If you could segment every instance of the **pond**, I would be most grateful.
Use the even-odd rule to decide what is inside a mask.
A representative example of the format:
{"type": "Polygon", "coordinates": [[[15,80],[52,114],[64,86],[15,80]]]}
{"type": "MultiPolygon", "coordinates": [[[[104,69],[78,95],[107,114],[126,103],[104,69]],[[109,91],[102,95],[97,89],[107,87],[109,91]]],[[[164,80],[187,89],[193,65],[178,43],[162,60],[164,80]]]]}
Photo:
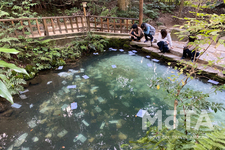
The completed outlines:
{"type": "MultiPolygon", "coordinates": [[[[29,91],[21,95],[26,95],[26,99],[15,99],[15,102],[21,105],[19,109],[13,108],[14,111],[9,119],[1,120],[0,135],[1,147],[11,150],[40,150],[63,149],[72,150],[76,149],[81,150],[90,150],[95,149],[101,150],[105,149],[109,150],[120,149],[121,145],[131,140],[136,140],[146,134],[142,129],[142,119],[136,115],[140,109],[146,109],[151,113],[155,113],[159,108],[163,113],[162,121],[168,116],[163,112],[166,110],[173,110],[173,100],[167,100],[163,99],[167,93],[161,90],[149,88],[150,80],[153,77],[168,77],[177,72],[169,66],[161,64],[157,60],[146,58],[146,54],[142,54],[133,56],[127,52],[110,52],[108,51],[98,56],[92,56],[82,59],[82,62],[65,66],[62,70],[54,71],[50,71],[46,74],[38,76],[42,81],[37,85],[28,86],[29,91]]],[[[188,83],[187,87],[205,92],[209,91],[213,85],[196,79],[188,83]]],[[[211,94],[209,98],[211,101],[224,103],[225,92],[219,92],[216,94],[211,94]]],[[[224,121],[223,117],[224,113],[218,111],[213,122],[224,121]]]]}

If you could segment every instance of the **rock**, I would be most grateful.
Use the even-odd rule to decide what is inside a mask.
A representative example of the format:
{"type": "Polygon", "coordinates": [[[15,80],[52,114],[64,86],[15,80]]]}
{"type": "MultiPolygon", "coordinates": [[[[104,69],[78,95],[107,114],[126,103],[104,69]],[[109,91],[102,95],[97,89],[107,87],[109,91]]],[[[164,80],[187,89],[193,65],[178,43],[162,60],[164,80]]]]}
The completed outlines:
{"type": "Polygon", "coordinates": [[[47,116],[46,118],[42,120],[41,119],[39,123],[42,124],[44,124],[47,120],[47,116]]]}
{"type": "Polygon", "coordinates": [[[4,104],[0,103],[0,113],[5,112],[7,109],[7,104],[5,102],[4,104]]]}
{"type": "Polygon", "coordinates": [[[93,138],[93,137],[88,140],[91,144],[93,142],[95,138],[93,138]]]}
{"type": "Polygon", "coordinates": [[[118,109],[113,109],[112,107],[109,111],[109,113],[112,117],[113,116],[118,113],[118,109]]]}
{"type": "Polygon", "coordinates": [[[126,135],[121,132],[120,132],[118,136],[119,138],[119,139],[123,140],[127,139],[127,135],[126,135]]]}
{"type": "Polygon", "coordinates": [[[93,116],[95,116],[93,111],[92,113],[91,111],[91,116],[95,117],[93,116]]]}
{"type": "Polygon", "coordinates": [[[111,138],[114,139],[118,136],[116,135],[111,135],[111,138]]]}
{"type": "Polygon", "coordinates": [[[13,110],[11,109],[8,110],[1,114],[2,117],[9,117],[13,114],[13,110]]]}
{"type": "Polygon", "coordinates": [[[67,131],[64,129],[64,130],[57,134],[57,136],[61,138],[67,134],[69,132],[67,131]]]}
{"type": "Polygon", "coordinates": [[[61,114],[61,109],[57,109],[56,111],[55,109],[53,115],[56,116],[60,114],[61,114]]]}
{"type": "Polygon", "coordinates": [[[90,101],[90,105],[96,104],[95,103],[93,99],[92,98],[90,101]]]}
{"type": "Polygon", "coordinates": [[[36,121],[37,120],[32,120],[28,122],[29,127],[32,128],[33,128],[37,126],[36,121]]]}
{"type": "Polygon", "coordinates": [[[48,133],[45,137],[47,138],[51,138],[52,137],[52,133],[48,133]]]}
{"type": "Polygon", "coordinates": [[[179,40],[178,36],[180,35],[176,33],[178,33],[185,30],[177,28],[172,28],[171,31],[171,35],[170,33],[172,40],[173,41],[180,41],[184,42],[188,41],[188,37],[189,33],[187,32],[183,33],[185,32],[181,33],[184,35],[185,34],[186,35],[185,38],[184,38],[181,40],[179,40]]]}
{"type": "Polygon", "coordinates": [[[163,29],[167,29],[167,27],[166,26],[162,26],[162,25],[158,27],[159,32],[163,29]]]}
{"type": "Polygon", "coordinates": [[[34,142],[36,142],[40,139],[37,137],[33,137],[32,140],[34,142]]]}
{"type": "Polygon", "coordinates": [[[22,134],[18,139],[17,138],[14,144],[14,147],[18,147],[22,145],[23,144],[25,140],[28,135],[28,133],[26,133],[22,134]]]}
{"type": "Polygon", "coordinates": [[[96,123],[96,119],[92,120],[91,119],[91,123],[96,123]]]}
{"type": "Polygon", "coordinates": [[[82,106],[82,107],[86,107],[87,105],[87,103],[83,103],[82,106]]]}

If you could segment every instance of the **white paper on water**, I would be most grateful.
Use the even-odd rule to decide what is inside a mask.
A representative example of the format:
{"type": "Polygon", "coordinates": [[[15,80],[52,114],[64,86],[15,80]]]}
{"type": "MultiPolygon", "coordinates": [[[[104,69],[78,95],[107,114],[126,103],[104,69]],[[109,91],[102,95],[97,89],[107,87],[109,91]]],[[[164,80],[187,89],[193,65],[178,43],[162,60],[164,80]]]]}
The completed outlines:
{"type": "Polygon", "coordinates": [[[216,84],[216,85],[220,83],[216,81],[209,79],[211,80],[208,80],[209,83],[216,84]]]}
{"type": "Polygon", "coordinates": [[[83,122],[85,126],[89,126],[89,124],[84,120],[82,120],[82,124],[83,122]]]}
{"type": "Polygon", "coordinates": [[[112,65],[112,68],[117,68],[116,65],[112,65]]]}
{"type": "Polygon", "coordinates": [[[146,58],[150,58],[151,57],[147,55],[146,58]]]}
{"type": "Polygon", "coordinates": [[[30,91],[27,89],[24,91],[19,91],[20,94],[23,94],[30,91]]]}
{"type": "Polygon", "coordinates": [[[143,117],[147,111],[145,110],[140,109],[137,114],[137,116],[143,118],[143,117]]]}
{"type": "Polygon", "coordinates": [[[62,70],[63,68],[63,66],[59,66],[58,69],[58,70],[62,70]]]}
{"type": "Polygon", "coordinates": [[[156,62],[160,62],[159,61],[158,59],[152,59],[152,61],[156,62]]]}
{"type": "Polygon", "coordinates": [[[76,88],[76,85],[71,85],[67,86],[67,89],[71,89],[76,88]]]}
{"type": "Polygon", "coordinates": [[[79,140],[79,141],[83,143],[88,139],[86,137],[81,134],[80,134],[74,138],[73,142],[75,142],[79,140]]]}
{"type": "Polygon", "coordinates": [[[90,78],[86,75],[81,76],[85,79],[86,79],[90,78]]]}
{"type": "Polygon", "coordinates": [[[27,99],[26,95],[19,95],[21,99],[27,99]]]}
{"type": "Polygon", "coordinates": [[[113,120],[108,122],[111,124],[117,124],[118,122],[118,120],[113,120]]]}
{"type": "Polygon", "coordinates": [[[11,105],[11,107],[16,108],[20,108],[22,105],[15,103],[11,105]]]}

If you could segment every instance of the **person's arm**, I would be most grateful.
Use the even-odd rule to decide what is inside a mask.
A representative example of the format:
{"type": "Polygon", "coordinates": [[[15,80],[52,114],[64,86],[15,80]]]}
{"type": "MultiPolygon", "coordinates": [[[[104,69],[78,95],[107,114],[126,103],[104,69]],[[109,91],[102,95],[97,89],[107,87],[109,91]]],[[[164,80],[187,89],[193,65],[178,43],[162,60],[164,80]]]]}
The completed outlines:
{"type": "Polygon", "coordinates": [[[133,29],[131,29],[129,34],[131,37],[135,36],[131,34],[133,31],[133,29]]]}
{"type": "Polygon", "coordinates": [[[150,31],[152,35],[155,35],[155,28],[154,27],[150,25],[150,31]]]}
{"type": "Polygon", "coordinates": [[[149,34],[150,30],[150,26],[147,26],[147,31],[144,31],[145,34],[149,34]]]}
{"type": "Polygon", "coordinates": [[[168,41],[170,46],[172,47],[170,48],[173,48],[172,41],[170,34],[168,32],[167,37],[168,41]]]}
{"type": "Polygon", "coordinates": [[[159,33],[158,38],[159,43],[161,41],[163,41],[161,33],[159,33]]]}

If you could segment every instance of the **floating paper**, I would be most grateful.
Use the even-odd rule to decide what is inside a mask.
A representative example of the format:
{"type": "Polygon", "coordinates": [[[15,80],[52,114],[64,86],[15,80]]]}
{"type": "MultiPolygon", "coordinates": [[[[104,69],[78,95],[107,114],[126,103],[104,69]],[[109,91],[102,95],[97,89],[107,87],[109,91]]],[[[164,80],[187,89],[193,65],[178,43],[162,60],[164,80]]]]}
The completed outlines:
{"type": "Polygon", "coordinates": [[[77,98],[81,98],[85,97],[85,95],[78,95],[77,98]]]}
{"type": "Polygon", "coordinates": [[[130,52],[129,51],[129,55],[134,56],[135,54],[136,53],[130,52]]]}
{"type": "Polygon", "coordinates": [[[28,107],[32,108],[33,106],[33,104],[29,104],[31,105],[28,107]]]}
{"type": "Polygon", "coordinates": [[[118,120],[113,120],[108,122],[111,124],[117,124],[118,122],[118,120]]]}
{"type": "Polygon", "coordinates": [[[109,50],[112,50],[114,48],[109,48],[109,50]]]}
{"type": "Polygon", "coordinates": [[[137,116],[143,118],[143,117],[147,111],[145,110],[140,109],[138,113],[137,112],[137,116]]]}
{"type": "Polygon", "coordinates": [[[64,85],[68,83],[64,80],[65,81],[62,81],[63,86],[64,85]]]}
{"type": "Polygon", "coordinates": [[[75,113],[74,115],[79,118],[83,117],[84,116],[84,112],[82,111],[79,113],[75,113]]]}
{"type": "Polygon", "coordinates": [[[73,74],[78,73],[80,72],[77,70],[69,69],[68,72],[72,72],[73,74]]]}
{"type": "Polygon", "coordinates": [[[19,95],[21,99],[26,99],[27,98],[26,95],[19,95]]]}
{"type": "Polygon", "coordinates": [[[28,122],[29,127],[32,128],[36,127],[37,125],[35,120],[32,120],[28,122]]]}
{"type": "Polygon", "coordinates": [[[74,110],[72,109],[77,109],[77,102],[73,102],[75,103],[71,103],[71,109],[74,110]]]}
{"type": "Polygon", "coordinates": [[[153,60],[151,61],[158,62],[160,61],[156,59],[152,59],[153,60]]]}
{"type": "Polygon", "coordinates": [[[93,53],[93,55],[100,55],[97,53],[93,53]]]}
{"type": "Polygon", "coordinates": [[[219,82],[212,80],[208,80],[209,83],[216,84],[216,85],[220,83],[219,82]]]}
{"type": "Polygon", "coordinates": [[[59,66],[58,69],[58,70],[62,70],[63,68],[63,66],[59,66]]]}
{"type": "Polygon", "coordinates": [[[103,129],[105,125],[105,121],[104,123],[103,121],[100,127],[100,129],[103,129]]]}
{"type": "Polygon", "coordinates": [[[151,57],[147,55],[146,58],[150,58],[151,57]]]}
{"type": "Polygon", "coordinates": [[[116,65],[112,65],[112,68],[116,68],[116,65]]]}
{"type": "Polygon", "coordinates": [[[27,88],[25,91],[19,91],[20,94],[23,94],[29,91],[27,88]]]}
{"type": "Polygon", "coordinates": [[[77,142],[78,140],[83,143],[88,139],[81,134],[80,134],[74,138],[73,142],[77,142]]]}
{"type": "Polygon", "coordinates": [[[64,129],[64,130],[57,134],[57,136],[61,138],[67,134],[69,132],[67,131],[64,129]]]}
{"type": "Polygon", "coordinates": [[[11,107],[16,108],[20,108],[22,106],[19,104],[15,103],[11,105],[11,107]]]}
{"type": "Polygon", "coordinates": [[[49,81],[48,83],[47,81],[47,85],[51,84],[52,82],[53,81],[49,81]]]}
{"type": "Polygon", "coordinates": [[[61,108],[64,112],[69,105],[68,104],[64,104],[61,108]]]}
{"type": "Polygon", "coordinates": [[[85,120],[81,120],[83,121],[81,122],[85,124],[85,126],[89,126],[89,125],[85,120]]]}
{"type": "Polygon", "coordinates": [[[84,71],[83,67],[82,69],[81,67],[80,72],[83,73],[84,71]]]}
{"type": "Polygon", "coordinates": [[[98,113],[102,111],[102,109],[100,107],[96,106],[95,109],[98,113]]]}
{"type": "Polygon", "coordinates": [[[77,88],[76,87],[76,85],[70,85],[66,87],[69,89],[77,88]]]}
{"type": "Polygon", "coordinates": [[[64,87],[62,89],[65,93],[69,93],[70,91],[68,88],[64,87]]]}
{"type": "Polygon", "coordinates": [[[123,49],[119,49],[120,52],[124,52],[124,50],[123,49]]]}
{"type": "Polygon", "coordinates": [[[98,97],[98,101],[101,103],[105,101],[104,100],[102,97],[98,97]]]}
{"type": "Polygon", "coordinates": [[[86,79],[90,78],[86,75],[81,76],[85,79],[86,79]]]}
{"type": "Polygon", "coordinates": [[[152,67],[152,64],[150,63],[147,64],[148,67],[152,67]]]}
{"type": "Polygon", "coordinates": [[[136,50],[132,50],[133,53],[137,53],[137,51],[136,50]]]}
{"type": "Polygon", "coordinates": [[[117,49],[111,49],[111,51],[117,51],[117,49]]]}

